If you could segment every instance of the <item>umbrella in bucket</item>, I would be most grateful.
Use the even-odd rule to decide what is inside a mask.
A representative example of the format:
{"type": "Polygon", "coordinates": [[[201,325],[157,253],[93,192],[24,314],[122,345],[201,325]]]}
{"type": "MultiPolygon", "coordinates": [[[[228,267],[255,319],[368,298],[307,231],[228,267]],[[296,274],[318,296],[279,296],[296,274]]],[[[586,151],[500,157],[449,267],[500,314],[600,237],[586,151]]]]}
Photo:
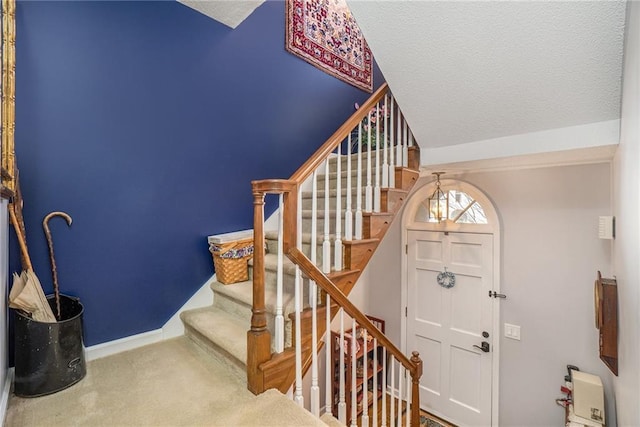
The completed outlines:
{"type": "Polygon", "coordinates": [[[9,307],[21,310],[29,314],[32,319],[43,322],[56,322],[56,319],[48,303],[38,279],[33,270],[21,224],[17,218],[13,204],[9,204],[9,213],[11,222],[15,230],[22,256],[23,270],[21,274],[13,273],[14,282],[9,295],[9,307]]]}
{"type": "Polygon", "coordinates": [[[72,222],[72,218],[65,212],[56,211],[48,214],[43,220],[43,227],[47,240],[51,264],[55,298],[56,308],[56,316],[58,320],[61,320],[60,295],[57,274],[57,269],[54,254],[53,243],[50,229],[49,228],[48,223],[50,219],[56,216],[63,217],[66,221],[68,226],[71,226],[72,222]]]}

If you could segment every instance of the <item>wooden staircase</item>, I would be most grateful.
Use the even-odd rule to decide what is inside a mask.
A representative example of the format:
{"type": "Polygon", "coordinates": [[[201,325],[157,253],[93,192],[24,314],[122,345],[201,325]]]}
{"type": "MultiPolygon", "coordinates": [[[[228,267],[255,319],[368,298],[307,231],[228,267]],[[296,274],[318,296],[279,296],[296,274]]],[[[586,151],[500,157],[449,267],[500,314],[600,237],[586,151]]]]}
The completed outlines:
{"type": "MultiPolygon", "coordinates": [[[[207,349],[239,375],[247,375],[249,390],[257,394],[274,387],[286,394],[296,380],[296,321],[295,293],[297,269],[301,270],[304,277],[315,281],[320,288],[316,315],[323,320],[327,309],[326,296],[330,295],[330,313],[333,318],[341,307],[366,328],[367,319],[346,299],[362,273],[418,178],[419,162],[419,148],[415,145],[407,148],[407,165],[394,167],[395,187],[380,190],[380,212],[362,212],[362,239],[342,240],[343,267],[340,271],[322,272],[309,258],[313,248],[318,255],[316,263],[321,266],[323,259],[323,242],[326,237],[324,215],[336,216],[336,205],[345,206],[348,192],[346,186],[350,181],[352,202],[355,207],[357,172],[356,159],[343,156],[337,158],[330,155],[338,140],[342,140],[362,118],[387,92],[386,84],[321,148],[314,158],[310,159],[292,179],[253,182],[255,224],[254,228],[254,259],[249,263],[250,281],[227,285],[213,282],[214,301],[211,307],[184,312],[181,316],[188,336],[207,349]],[[265,194],[283,194],[284,233],[280,244],[277,230],[264,230],[263,206],[265,194]],[[278,313],[276,285],[278,281],[278,262],[280,250],[284,256],[282,264],[282,313],[285,319],[283,352],[276,353],[275,326],[278,313]],[[327,173],[317,177],[319,192],[301,191],[302,183],[324,160],[328,161],[327,173]],[[297,221],[301,221],[301,243],[296,247],[297,221]],[[317,233],[312,235],[313,215],[315,215],[317,233]],[[351,164],[351,179],[347,180],[349,160],[351,164]],[[329,193],[325,192],[325,180],[329,181],[329,193]],[[316,213],[312,208],[314,204],[319,207],[316,213]],[[265,247],[265,252],[256,250],[265,247]]],[[[307,372],[312,362],[312,309],[308,304],[300,311],[300,355],[302,372],[307,372]]],[[[375,337],[411,370],[415,389],[421,373],[421,363],[416,353],[410,361],[382,335],[375,337]]],[[[329,237],[333,245],[336,238],[336,228],[345,229],[345,219],[339,226],[333,221],[329,222],[329,237]]],[[[326,329],[326,323],[322,321],[317,324],[316,338],[320,340],[326,329]]],[[[302,301],[309,301],[309,288],[305,286],[302,292],[302,301]]],[[[418,393],[414,393],[412,404],[418,409],[418,393]]],[[[365,171],[361,171],[361,179],[365,180],[365,171]]],[[[318,341],[318,349],[324,344],[318,341]]]]}

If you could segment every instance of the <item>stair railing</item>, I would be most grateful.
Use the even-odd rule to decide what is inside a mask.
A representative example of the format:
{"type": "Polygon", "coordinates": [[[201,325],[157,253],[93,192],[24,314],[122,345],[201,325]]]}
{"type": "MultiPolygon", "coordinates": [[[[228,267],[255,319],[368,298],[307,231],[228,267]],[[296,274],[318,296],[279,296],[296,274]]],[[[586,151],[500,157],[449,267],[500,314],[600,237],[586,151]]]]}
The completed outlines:
{"type": "MultiPolygon", "coordinates": [[[[285,390],[293,383],[293,400],[304,406],[302,377],[309,367],[311,371],[310,401],[307,406],[316,416],[320,416],[319,348],[325,347],[325,412],[334,412],[344,424],[350,416],[352,427],[357,421],[357,404],[347,405],[347,401],[354,402],[345,395],[345,378],[340,374],[339,391],[333,390],[332,347],[330,330],[333,317],[340,313],[340,373],[344,369],[344,336],[345,314],[351,318],[353,331],[360,328],[367,344],[369,335],[376,345],[384,349],[384,356],[375,352],[374,369],[378,369],[378,357],[382,358],[380,385],[378,375],[374,374],[373,411],[373,425],[402,425],[403,414],[406,425],[419,425],[419,379],[422,373],[422,362],[415,351],[410,360],[362,313],[346,297],[361,272],[353,267],[353,258],[343,253],[343,247],[356,241],[382,236],[372,235],[372,216],[390,210],[388,203],[383,207],[381,188],[394,188],[398,167],[409,165],[409,149],[416,144],[404,118],[385,84],[351,116],[289,180],[253,181],[254,212],[253,306],[250,330],[247,339],[248,349],[247,364],[249,389],[256,394],[276,385],[285,390]],[[264,202],[267,194],[277,194],[279,198],[279,224],[277,243],[275,342],[271,339],[266,312],[264,202]],[[293,346],[286,346],[284,292],[284,270],[293,278],[292,336],[293,346]],[[311,182],[311,210],[303,209],[302,199],[303,187],[311,182]],[[318,234],[320,225],[322,230],[321,252],[322,260],[318,260],[318,234]],[[355,156],[356,186],[352,189],[352,161],[355,156]],[[344,189],[342,183],[343,157],[347,174],[344,189]],[[322,198],[318,190],[318,179],[324,179],[322,198]],[[307,257],[303,248],[305,238],[310,247],[307,257]],[[378,400],[382,406],[382,418],[378,421],[378,400]],[[285,264],[281,254],[286,254],[291,263],[285,264]],[[345,272],[345,257],[351,260],[345,272]],[[355,199],[356,211],[352,212],[353,195],[355,199]],[[319,199],[323,202],[322,210],[317,207],[319,199]],[[387,385],[387,372],[392,378],[387,385]],[[366,147],[366,163],[362,159],[366,147]],[[283,368],[296,366],[293,371],[283,368]],[[343,210],[343,192],[346,196],[343,210]],[[366,176],[366,186],[361,184],[366,176]],[[303,288],[305,279],[309,286],[303,288]],[[387,387],[392,393],[387,397],[387,387]],[[324,314],[324,322],[318,319],[324,314]],[[333,411],[334,401],[338,407],[333,411]],[[333,246],[331,241],[333,224],[333,246]]],[[[369,425],[369,411],[362,411],[361,425],[369,425]]],[[[368,394],[365,390],[363,407],[368,408],[368,394]]],[[[363,367],[366,379],[368,366],[363,367]]],[[[356,376],[354,362],[352,376],[356,376]]]]}

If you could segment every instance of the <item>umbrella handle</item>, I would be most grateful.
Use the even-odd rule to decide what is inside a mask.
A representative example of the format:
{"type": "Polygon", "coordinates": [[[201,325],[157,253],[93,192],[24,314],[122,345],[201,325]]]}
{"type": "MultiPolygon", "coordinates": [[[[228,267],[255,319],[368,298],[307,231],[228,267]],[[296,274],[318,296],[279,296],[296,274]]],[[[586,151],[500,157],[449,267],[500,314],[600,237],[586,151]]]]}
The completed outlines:
{"type": "Polygon", "coordinates": [[[24,260],[24,264],[23,268],[27,270],[33,270],[32,264],[29,256],[25,240],[20,225],[18,221],[15,213],[13,204],[9,204],[8,208],[11,221],[17,236],[21,252],[24,260]]]}
{"type": "Polygon", "coordinates": [[[57,269],[54,252],[52,236],[48,224],[49,220],[55,216],[59,216],[64,218],[69,226],[71,227],[72,219],[67,213],[59,211],[48,213],[43,220],[43,227],[47,241],[52,269],[52,274],[56,304],[57,314],[57,319],[61,321],[60,294],[57,273],[57,269]]]}

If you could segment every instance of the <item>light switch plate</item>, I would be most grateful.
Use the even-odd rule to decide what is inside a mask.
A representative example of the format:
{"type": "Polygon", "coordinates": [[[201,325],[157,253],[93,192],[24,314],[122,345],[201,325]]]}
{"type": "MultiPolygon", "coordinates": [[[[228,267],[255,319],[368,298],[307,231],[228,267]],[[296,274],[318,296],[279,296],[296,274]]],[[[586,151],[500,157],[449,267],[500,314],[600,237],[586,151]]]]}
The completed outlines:
{"type": "Polygon", "coordinates": [[[505,337],[516,340],[520,340],[521,338],[520,330],[520,326],[506,323],[504,325],[504,333],[505,337]]]}

